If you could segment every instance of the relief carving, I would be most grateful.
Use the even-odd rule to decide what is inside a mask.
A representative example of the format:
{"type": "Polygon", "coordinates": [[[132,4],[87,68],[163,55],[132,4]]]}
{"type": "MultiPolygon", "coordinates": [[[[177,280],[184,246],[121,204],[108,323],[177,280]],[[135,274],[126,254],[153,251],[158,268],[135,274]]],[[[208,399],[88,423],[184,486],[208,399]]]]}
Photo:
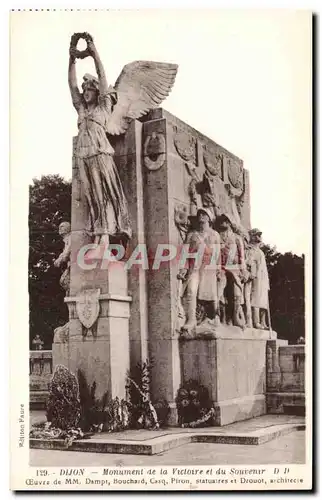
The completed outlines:
{"type": "Polygon", "coordinates": [[[152,171],[160,169],[164,165],[166,157],[166,143],[164,135],[160,133],[153,132],[152,134],[147,136],[144,143],[143,151],[144,159],[143,157],[144,164],[147,169],[152,171]]]}
{"type": "Polygon", "coordinates": [[[189,162],[196,164],[196,141],[193,137],[188,135],[186,132],[180,131],[174,126],[175,135],[174,133],[174,145],[178,154],[184,161],[189,162]]]}
{"type": "Polygon", "coordinates": [[[221,153],[217,153],[213,154],[209,152],[205,146],[203,148],[203,158],[206,169],[209,173],[210,175],[222,177],[223,161],[223,156],[221,153]]]}
{"type": "Polygon", "coordinates": [[[234,188],[239,189],[237,190],[243,189],[243,170],[242,165],[238,164],[238,162],[237,161],[232,159],[233,158],[228,158],[227,160],[228,172],[228,177],[230,182],[234,188]]]}
{"type": "Polygon", "coordinates": [[[87,334],[92,333],[94,337],[96,332],[95,324],[98,318],[100,308],[99,301],[100,289],[89,289],[83,291],[81,296],[77,297],[76,302],[76,308],[79,319],[85,329],[83,329],[83,336],[87,336],[87,334]]]}
{"type": "Polygon", "coordinates": [[[59,229],[58,231],[64,243],[64,248],[62,252],[54,262],[54,267],[63,267],[64,269],[62,276],[61,274],[60,283],[61,287],[66,291],[66,295],[69,295],[70,283],[70,266],[71,244],[71,227],[69,222],[63,222],[59,225],[59,229]]]}
{"type": "Polygon", "coordinates": [[[188,208],[186,205],[178,203],[175,207],[174,210],[174,221],[177,228],[181,237],[182,241],[184,241],[189,227],[189,219],[188,208]]]}

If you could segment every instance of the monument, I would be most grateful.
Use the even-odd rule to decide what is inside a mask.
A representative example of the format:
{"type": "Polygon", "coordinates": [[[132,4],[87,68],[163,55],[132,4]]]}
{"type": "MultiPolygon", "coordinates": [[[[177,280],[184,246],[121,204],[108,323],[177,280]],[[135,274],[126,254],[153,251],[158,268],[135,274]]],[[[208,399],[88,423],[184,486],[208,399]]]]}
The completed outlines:
{"type": "Polygon", "coordinates": [[[260,247],[260,230],[251,230],[249,176],[240,159],[171,114],[157,107],[169,93],[175,81],[177,65],[140,60],[126,65],[113,87],[108,86],[103,66],[91,35],[84,33],[72,36],[69,63],[69,84],[73,104],[78,114],[79,133],[73,145],[72,208],[71,230],[67,245],[70,261],[68,268],[69,284],[65,301],[69,309],[69,323],[55,332],[52,363],[66,365],[74,374],[80,367],[90,383],[96,381],[98,397],[108,391],[110,397],[125,397],[126,372],[138,362],[149,358],[153,360],[151,400],[166,399],[170,407],[169,425],[178,423],[175,400],[180,384],[192,378],[209,389],[215,412],[215,423],[221,425],[266,413],[266,344],[276,339],[276,333],[270,330],[267,269],[260,247]],[[93,56],[98,78],[85,74],[81,94],[77,86],[75,67],[76,59],[93,56]],[[85,51],[77,51],[76,44],[83,37],[88,45],[85,51]],[[205,251],[198,268],[195,258],[201,248],[205,251]]]}

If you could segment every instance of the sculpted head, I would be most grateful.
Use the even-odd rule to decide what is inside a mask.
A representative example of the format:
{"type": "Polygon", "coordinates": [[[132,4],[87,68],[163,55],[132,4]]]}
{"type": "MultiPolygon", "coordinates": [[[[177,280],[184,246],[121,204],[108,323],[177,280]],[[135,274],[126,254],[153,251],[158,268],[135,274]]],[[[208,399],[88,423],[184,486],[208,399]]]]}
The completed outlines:
{"type": "Polygon", "coordinates": [[[250,243],[261,243],[262,241],[262,233],[259,229],[255,228],[249,231],[249,237],[250,243]]]}
{"type": "Polygon", "coordinates": [[[233,230],[234,226],[231,220],[227,215],[223,214],[219,216],[216,221],[217,230],[220,232],[224,232],[228,230],[233,230]]]}
{"type": "Polygon", "coordinates": [[[208,222],[209,224],[210,226],[214,220],[214,215],[211,210],[212,209],[206,208],[199,208],[197,212],[197,219],[199,224],[204,224],[208,222]]]}
{"type": "Polygon", "coordinates": [[[59,226],[59,227],[58,231],[60,236],[65,236],[65,235],[70,233],[71,231],[71,226],[69,222],[62,222],[59,226]]]}
{"type": "Polygon", "coordinates": [[[83,96],[84,100],[87,105],[97,103],[99,94],[99,83],[97,78],[89,74],[85,74],[83,78],[82,88],[83,90],[83,96]]]}

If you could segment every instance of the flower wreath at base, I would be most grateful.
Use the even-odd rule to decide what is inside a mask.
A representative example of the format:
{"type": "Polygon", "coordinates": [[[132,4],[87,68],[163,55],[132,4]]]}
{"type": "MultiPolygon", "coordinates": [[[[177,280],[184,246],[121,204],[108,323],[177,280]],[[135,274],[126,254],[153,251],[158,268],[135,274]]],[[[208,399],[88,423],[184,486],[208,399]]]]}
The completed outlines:
{"type": "Polygon", "coordinates": [[[215,409],[213,408],[208,389],[204,386],[200,384],[195,380],[190,380],[181,385],[178,391],[176,399],[176,403],[178,415],[178,422],[181,427],[186,428],[194,428],[214,425],[215,409]]]}

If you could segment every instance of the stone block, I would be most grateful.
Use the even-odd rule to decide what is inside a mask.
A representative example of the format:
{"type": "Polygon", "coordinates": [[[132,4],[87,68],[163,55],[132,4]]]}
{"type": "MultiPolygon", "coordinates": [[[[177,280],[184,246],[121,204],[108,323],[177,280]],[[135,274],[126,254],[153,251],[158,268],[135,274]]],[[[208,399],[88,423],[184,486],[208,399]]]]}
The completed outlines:
{"type": "Polygon", "coordinates": [[[275,392],[279,390],[281,385],[281,373],[279,372],[271,372],[266,374],[266,382],[267,386],[266,388],[267,392],[275,392]]]}
{"type": "Polygon", "coordinates": [[[30,410],[46,410],[46,406],[48,397],[49,396],[49,392],[50,391],[46,390],[41,391],[37,390],[38,391],[30,391],[30,399],[29,397],[30,410]]]}
{"type": "Polygon", "coordinates": [[[282,372],[281,377],[280,392],[299,392],[304,391],[304,374],[299,372],[282,372]]]}
{"type": "Polygon", "coordinates": [[[215,403],[214,406],[216,412],[215,421],[215,425],[222,426],[260,416],[266,414],[266,399],[264,394],[259,394],[261,395],[250,396],[222,401],[215,403]]]}
{"type": "Polygon", "coordinates": [[[283,372],[293,372],[295,369],[294,361],[294,357],[292,353],[288,355],[284,354],[282,356],[282,353],[280,351],[279,360],[280,370],[283,372]]]}
{"type": "Polygon", "coordinates": [[[222,325],[216,329],[215,338],[202,338],[191,340],[180,339],[180,355],[182,380],[187,381],[192,378],[208,388],[218,416],[216,425],[225,425],[232,422],[264,414],[266,410],[265,396],[266,388],[266,343],[269,336],[269,332],[263,331],[247,330],[243,331],[237,327],[226,327],[222,325]]]}
{"type": "Polygon", "coordinates": [[[272,414],[291,414],[295,413],[300,414],[305,414],[305,393],[301,392],[277,392],[275,393],[268,393],[266,396],[267,409],[267,413],[272,414]]]}
{"type": "Polygon", "coordinates": [[[97,383],[96,395],[99,399],[107,391],[110,397],[114,397],[125,398],[125,391],[126,373],[129,367],[129,345],[128,332],[123,328],[122,319],[112,318],[100,318],[99,330],[105,330],[104,334],[98,338],[92,337],[77,341],[70,341],[69,369],[75,374],[79,368],[84,372],[88,384],[97,383]],[[117,333],[110,335],[112,329],[117,333]]]}

